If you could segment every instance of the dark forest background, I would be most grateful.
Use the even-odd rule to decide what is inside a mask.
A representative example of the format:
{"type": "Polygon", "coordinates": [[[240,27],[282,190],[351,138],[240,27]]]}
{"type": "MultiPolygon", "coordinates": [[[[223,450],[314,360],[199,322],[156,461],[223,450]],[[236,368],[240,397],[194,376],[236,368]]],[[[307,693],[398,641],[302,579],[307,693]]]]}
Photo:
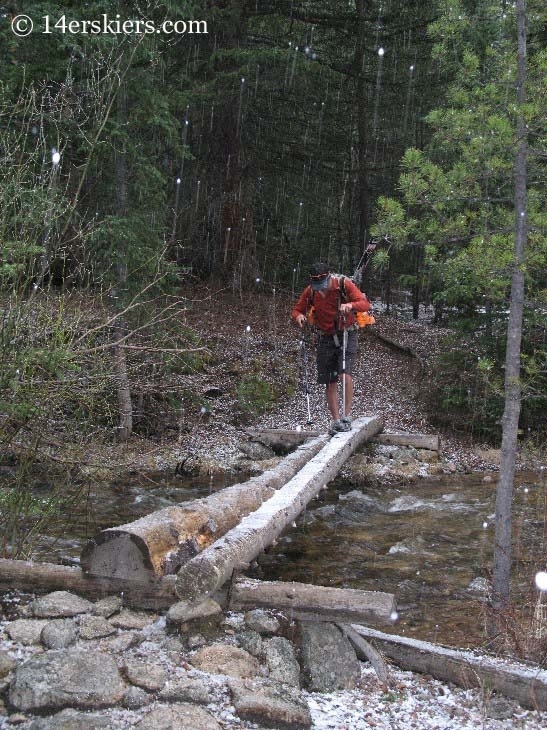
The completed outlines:
{"type": "MultiPolygon", "coordinates": [[[[196,0],[192,2],[11,2],[0,7],[0,275],[4,312],[0,335],[2,443],[33,441],[33,433],[78,418],[78,428],[92,432],[95,423],[115,424],[119,438],[127,438],[134,427],[135,379],[163,377],[172,370],[200,369],[199,343],[190,327],[180,327],[186,285],[228,289],[237,301],[249,292],[291,297],[305,284],[309,263],[320,258],[349,275],[358,267],[368,244],[377,246],[365,267],[362,287],[394,314],[406,302],[410,318],[424,314],[453,333],[432,369],[432,409],[448,428],[497,442],[503,405],[503,373],[515,230],[514,167],[517,127],[515,6],[500,0],[431,1],[251,0],[196,0]],[[187,21],[186,34],[69,33],[66,24],[103,17],[187,21]],[[32,17],[36,29],[26,37],[16,37],[10,24],[20,12],[32,17]],[[192,32],[189,20],[207,22],[207,32],[192,32]],[[52,33],[42,33],[48,15],[52,33]]],[[[547,238],[546,227],[547,12],[542,1],[530,0],[527,10],[527,101],[524,110],[528,139],[528,228],[523,335],[521,434],[540,445],[545,427],[546,387],[547,238]]]]}

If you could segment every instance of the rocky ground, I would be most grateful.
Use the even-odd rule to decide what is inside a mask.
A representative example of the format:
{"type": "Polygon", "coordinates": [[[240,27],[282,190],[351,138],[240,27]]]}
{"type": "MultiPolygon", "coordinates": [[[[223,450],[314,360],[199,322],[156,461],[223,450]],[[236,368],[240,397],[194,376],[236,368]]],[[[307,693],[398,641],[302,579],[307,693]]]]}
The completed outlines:
{"type": "Polygon", "coordinates": [[[214,615],[205,620],[180,624],[171,622],[168,615],[127,609],[118,595],[92,603],[67,592],[56,592],[41,597],[4,595],[0,629],[0,728],[30,730],[94,730],[98,728],[153,730],[249,730],[258,728],[337,730],[412,730],[416,727],[457,730],[474,728],[534,730],[545,725],[547,714],[523,709],[514,702],[482,689],[465,690],[391,667],[387,683],[379,680],[370,664],[358,661],[349,642],[333,624],[306,624],[299,627],[280,614],[260,610],[214,615]]]}
{"type": "MultiPolygon", "coordinates": [[[[3,595],[0,619],[0,729],[18,726],[25,730],[107,728],[236,730],[267,727],[333,730],[436,728],[520,728],[531,730],[546,725],[547,717],[483,689],[465,690],[392,667],[389,687],[381,682],[368,662],[359,662],[335,628],[322,629],[319,654],[313,652],[313,636],[304,637],[286,617],[261,612],[220,614],[201,624],[172,624],[165,613],[137,612],[125,608],[120,597],[89,603],[76,597],[56,594],[46,600],[35,595],[3,595]],[[331,629],[329,651],[323,644],[331,629]]],[[[95,475],[129,471],[235,471],[261,468],[243,448],[247,426],[326,429],[329,423],[321,388],[315,385],[313,341],[287,324],[288,308],[284,304],[242,301],[239,307],[225,312],[219,296],[195,301],[187,316],[187,324],[201,328],[202,343],[214,355],[202,371],[186,375],[184,384],[198,395],[181,410],[179,422],[153,441],[138,435],[104,454],[89,446],[82,468],[95,475]],[[268,382],[274,397],[266,410],[248,408],[237,395],[237,382],[251,373],[268,382]],[[307,353],[311,425],[304,390],[304,340],[307,353]]],[[[356,370],[355,415],[382,415],[386,430],[436,433],[422,401],[423,360],[435,349],[442,332],[423,322],[406,322],[379,315],[375,331],[363,334],[356,370]]],[[[500,453],[487,445],[466,442],[443,433],[441,462],[415,460],[415,473],[496,470],[500,453]]]]}

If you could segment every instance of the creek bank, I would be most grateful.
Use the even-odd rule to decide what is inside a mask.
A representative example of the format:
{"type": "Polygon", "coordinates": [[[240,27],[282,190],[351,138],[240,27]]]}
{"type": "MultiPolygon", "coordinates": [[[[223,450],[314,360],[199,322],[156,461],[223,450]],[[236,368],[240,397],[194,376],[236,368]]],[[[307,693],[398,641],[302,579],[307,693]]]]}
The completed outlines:
{"type": "Polygon", "coordinates": [[[524,710],[516,704],[499,697],[481,699],[480,691],[460,690],[405,672],[393,671],[393,682],[389,692],[364,663],[359,661],[348,639],[332,624],[296,624],[279,612],[255,610],[244,613],[228,613],[180,624],[169,622],[165,614],[125,609],[119,595],[93,602],[60,590],[42,597],[4,595],[0,632],[0,729],[18,727],[22,730],[90,730],[95,728],[153,730],[166,727],[194,730],[282,728],[411,728],[419,721],[425,727],[439,727],[439,713],[444,712],[443,727],[471,728],[480,724],[485,728],[540,727],[543,714],[524,710]]]}

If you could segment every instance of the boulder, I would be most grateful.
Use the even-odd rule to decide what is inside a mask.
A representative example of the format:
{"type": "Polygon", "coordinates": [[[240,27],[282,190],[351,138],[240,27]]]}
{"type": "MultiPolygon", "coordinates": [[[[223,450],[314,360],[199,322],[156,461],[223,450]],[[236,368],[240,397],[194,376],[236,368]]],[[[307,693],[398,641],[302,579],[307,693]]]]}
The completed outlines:
{"type": "Polygon", "coordinates": [[[209,712],[198,706],[185,703],[173,704],[175,705],[157,707],[144,716],[142,720],[134,726],[139,730],[223,730],[219,724],[209,712]]]}
{"type": "Polygon", "coordinates": [[[121,701],[126,687],[113,658],[107,654],[76,649],[62,649],[50,651],[32,658],[17,667],[9,692],[10,703],[17,709],[26,712],[38,712],[65,708],[94,709],[115,705],[121,701]]]}
{"type": "Polygon", "coordinates": [[[67,648],[75,643],[77,639],[77,631],[74,622],[70,619],[57,619],[47,622],[41,633],[41,641],[48,649],[62,649],[67,648]]]}
{"type": "Polygon", "coordinates": [[[194,666],[202,671],[214,674],[222,674],[230,676],[245,678],[257,677],[260,673],[260,664],[253,656],[241,648],[225,644],[214,644],[200,650],[192,657],[191,661],[194,666]]]}
{"type": "Polygon", "coordinates": [[[293,645],[289,640],[283,637],[274,637],[264,642],[266,662],[268,667],[270,679],[298,688],[300,687],[300,667],[298,663],[293,645]]]}
{"type": "Polygon", "coordinates": [[[301,629],[301,663],[304,686],[311,691],[328,692],[344,689],[353,689],[360,678],[360,663],[350,642],[335,625],[327,623],[303,623],[301,629]]]}
{"type": "Polygon", "coordinates": [[[87,600],[67,591],[56,591],[36,599],[30,604],[30,611],[33,616],[37,618],[50,618],[71,617],[79,614],[91,612],[94,608],[94,604],[87,600]]]}
{"type": "Polygon", "coordinates": [[[261,727],[275,728],[277,730],[303,730],[312,727],[311,715],[307,706],[297,692],[291,691],[285,687],[254,683],[243,683],[231,680],[229,684],[236,714],[243,720],[256,723],[261,727]]]}

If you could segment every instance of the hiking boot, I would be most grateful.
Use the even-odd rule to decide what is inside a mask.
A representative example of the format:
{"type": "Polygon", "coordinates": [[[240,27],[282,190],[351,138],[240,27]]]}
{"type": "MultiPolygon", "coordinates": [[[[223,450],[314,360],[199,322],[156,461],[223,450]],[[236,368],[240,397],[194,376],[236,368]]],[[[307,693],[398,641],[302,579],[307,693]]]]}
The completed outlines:
{"type": "Polygon", "coordinates": [[[340,418],[340,422],[344,424],[348,424],[351,428],[351,422],[352,422],[350,417],[346,415],[347,416],[343,416],[340,418]]]}
{"type": "Polygon", "coordinates": [[[337,433],[346,432],[351,430],[351,424],[344,422],[340,419],[341,420],[334,420],[329,430],[329,435],[333,435],[337,433]]]}

